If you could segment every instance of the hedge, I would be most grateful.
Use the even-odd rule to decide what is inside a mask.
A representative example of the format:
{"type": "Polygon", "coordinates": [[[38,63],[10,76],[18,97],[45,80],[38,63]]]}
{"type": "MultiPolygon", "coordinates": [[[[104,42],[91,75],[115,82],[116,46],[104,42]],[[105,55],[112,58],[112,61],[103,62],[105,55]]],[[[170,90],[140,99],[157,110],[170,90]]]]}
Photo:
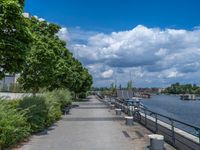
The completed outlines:
{"type": "Polygon", "coordinates": [[[5,149],[10,147],[16,144],[26,138],[33,133],[39,132],[48,127],[61,118],[61,111],[62,107],[66,106],[71,104],[71,99],[70,92],[66,90],[55,90],[57,91],[48,92],[41,94],[38,96],[34,96],[26,97],[20,100],[15,100],[11,101],[5,100],[0,100],[0,149],[5,149]]]}

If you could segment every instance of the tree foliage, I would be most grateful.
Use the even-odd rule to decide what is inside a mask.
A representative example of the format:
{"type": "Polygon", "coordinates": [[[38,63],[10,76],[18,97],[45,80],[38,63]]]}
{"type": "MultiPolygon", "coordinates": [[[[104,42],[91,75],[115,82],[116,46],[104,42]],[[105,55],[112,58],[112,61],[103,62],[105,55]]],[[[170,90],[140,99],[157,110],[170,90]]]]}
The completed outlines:
{"type": "Polygon", "coordinates": [[[132,84],[132,80],[131,80],[127,82],[127,90],[132,90],[133,88],[132,84]]]}
{"type": "Polygon", "coordinates": [[[192,85],[193,84],[189,84],[181,85],[180,83],[177,83],[173,84],[169,87],[166,88],[164,92],[166,93],[173,94],[195,94],[200,95],[200,87],[198,87],[198,86],[194,84],[192,85]]]}
{"type": "Polygon", "coordinates": [[[26,63],[25,63],[23,71],[19,80],[22,85],[26,90],[30,90],[34,93],[38,92],[40,88],[48,88],[49,86],[53,81],[54,77],[54,73],[56,70],[56,65],[59,58],[60,49],[59,48],[56,44],[54,38],[54,34],[58,32],[59,28],[58,26],[51,24],[49,26],[47,22],[41,22],[36,19],[34,17],[29,20],[30,28],[34,38],[34,42],[32,43],[30,52],[27,56],[26,63]]]}
{"type": "Polygon", "coordinates": [[[23,88],[27,91],[31,91],[34,93],[38,92],[41,89],[46,89],[51,91],[55,89],[64,88],[69,89],[77,95],[87,92],[91,88],[92,82],[92,77],[89,73],[87,69],[83,67],[81,63],[73,57],[72,53],[66,48],[66,44],[64,41],[60,40],[57,34],[60,29],[58,25],[50,23],[45,21],[41,21],[34,17],[28,18],[23,17],[22,12],[23,12],[24,0],[1,0],[0,5],[0,79],[3,78],[6,73],[12,74],[16,73],[20,73],[19,82],[23,88]]]}
{"type": "Polygon", "coordinates": [[[29,21],[31,31],[34,37],[34,41],[31,46],[31,50],[27,57],[27,60],[20,78],[19,81],[26,90],[30,90],[35,93],[39,91],[41,87],[46,89],[51,90],[62,88],[66,88],[75,93],[75,95],[79,95],[81,93],[86,93],[91,88],[92,82],[92,77],[89,73],[87,69],[83,67],[83,65],[77,60],[76,60],[66,47],[66,43],[58,38],[57,34],[60,28],[60,27],[56,25],[51,23],[47,23],[46,21],[40,21],[33,17],[29,21]]]}
{"type": "Polygon", "coordinates": [[[27,18],[24,18],[22,15],[23,10],[23,6],[19,4],[18,0],[1,0],[0,5],[0,79],[4,77],[6,73],[17,73],[21,71],[24,62],[26,57],[26,53],[30,48],[30,44],[32,40],[32,37],[28,27],[27,18]]]}

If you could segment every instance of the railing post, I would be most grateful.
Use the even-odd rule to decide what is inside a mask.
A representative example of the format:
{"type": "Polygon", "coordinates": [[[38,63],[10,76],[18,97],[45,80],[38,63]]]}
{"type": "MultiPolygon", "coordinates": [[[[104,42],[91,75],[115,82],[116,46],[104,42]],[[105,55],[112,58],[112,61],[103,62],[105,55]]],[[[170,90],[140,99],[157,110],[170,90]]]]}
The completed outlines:
{"type": "Polygon", "coordinates": [[[174,121],[171,119],[170,118],[171,124],[172,136],[172,144],[175,145],[175,138],[174,125],[174,121]]]}
{"type": "MultiPolygon", "coordinates": [[[[133,107],[133,102],[131,102],[131,114],[133,114],[133,109],[134,105],[133,107]]],[[[135,110],[135,109],[134,108],[134,110],[135,110]]]]}
{"type": "Polygon", "coordinates": [[[157,114],[155,114],[156,124],[156,133],[158,133],[158,121],[157,114]]]}
{"type": "Polygon", "coordinates": [[[119,108],[116,102],[116,99],[114,97],[114,103],[116,108],[119,108]]]}
{"type": "Polygon", "coordinates": [[[199,150],[200,150],[200,129],[197,129],[198,133],[199,143],[199,150]]]}
{"type": "Polygon", "coordinates": [[[147,111],[145,109],[145,126],[147,126],[147,111]]]}
{"type": "Polygon", "coordinates": [[[199,142],[199,150],[200,148],[200,129],[198,129],[199,142]]]}
{"type": "Polygon", "coordinates": [[[200,129],[196,129],[197,133],[198,132],[199,144],[199,150],[200,150],[200,129]]]}
{"type": "Polygon", "coordinates": [[[124,103],[125,102],[121,103],[122,110],[124,113],[124,103]]]}

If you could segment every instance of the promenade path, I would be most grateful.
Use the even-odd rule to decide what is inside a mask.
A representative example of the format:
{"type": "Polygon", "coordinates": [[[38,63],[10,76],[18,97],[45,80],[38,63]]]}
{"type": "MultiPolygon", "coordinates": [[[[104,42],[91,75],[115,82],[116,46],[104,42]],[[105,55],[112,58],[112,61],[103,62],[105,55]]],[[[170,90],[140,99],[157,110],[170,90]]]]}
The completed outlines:
{"type": "MultiPolygon", "coordinates": [[[[75,103],[74,107],[71,111],[69,115],[63,116],[61,120],[51,127],[45,132],[32,136],[28,142],[22,144],[21,148],[17,148],[17,150],[143,150],[149,143],[148,134],[152,133],[140,125],[135,123],[134,126],[125,126],[124,121],[123,115],[118,117],[115,114],[114,110],[111,110],[102,103],[95,98],[95,96],[91,96],[83,102],[75,103]]],[[[165,146],[167,150],[173,150],[173,148],[166,144],[165,146]]]]}

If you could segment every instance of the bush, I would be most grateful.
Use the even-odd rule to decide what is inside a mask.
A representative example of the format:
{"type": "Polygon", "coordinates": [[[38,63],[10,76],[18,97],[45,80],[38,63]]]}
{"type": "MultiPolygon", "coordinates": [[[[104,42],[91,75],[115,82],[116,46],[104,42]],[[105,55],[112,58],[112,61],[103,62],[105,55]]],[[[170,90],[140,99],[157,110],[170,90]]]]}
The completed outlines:
{"type": "Polygon", "coordinates": [[[45,93],[51,97],[60,104],[61,110],[66,106],[67,106],[71,105],[72,101],[71,94],[68,90],[60,89],[59,90],[55,90],[51,92],[49,92],[45,93]]]}
{"type": "Polygon", "coordinates": [[[24,113],[21,112],[16,109],[15,106],[17,104],[16,100],[15,102],[11,101],[13,102],[8,101],[0,100],[0,149],[4,149],[9,147],[10,146],[15,144],[20,141],[24,138],[30,135],[30,127],[27,122],[26,118],[24,117],[24,113]]]}
{"type": "Polygon", "coordinates": [[[57,120],[61,117],[61,111],[62,107],[66,106],[71,104],[71,96],[69,91],[65,90],[56,90],[56,91],[44,93],[39,96],[34,96],[26,97],[21,100],[17,100],[9,101],[0,100],[0,149],[4,149],[10,147],[10,146],[15,144],[32,133],[40,131],[54,123],[57,120]]]}
{"type": "Polygon", "coordinates": [[[79,98],[81,98],[82,99],[87,97],[87,93],[85,92],[83,92],[79,94],[79,98]]]}
{"type": "Polygon", "coordinates": [[[61,114],[61,110],[67,105],[69,105],[72,103],[71,98],[70,92],[67,90],[56,90],[54,91],[45,93],[40,96],[36,96],[26,97],[21,101],[19,102],[19,106],[20,110],[26,110],[26,115],[25,115],[31,127],[31,131],[33,132],[37,132],[41,130],[50,125],[60,118],[61,114]]]}
{"type": "Polygon", "coordinates": [[[25,110],[26,112],[25,117],[26,115],[27,120],[31,127],[31,131],[33,132],[37,132],[42,130],[46,126],[46,122],[48,114],[48,109],[46,103],[46,99],[42,96],[30,96],[32,97],[28,97],[22,98],[24,99],[19,102],[19,106],[18,106],[20,110],[25,110]]]}
{"type": "Polygon", "coordinates": [[[61,114],[61,112],[60,108],[61,104],[56,101],[53,95],[45,93],[44,96],[46,100],[46,103],[48,110],[46,124],[46,126],[49,126],[53,123],[60,118],[61,114]]]}

